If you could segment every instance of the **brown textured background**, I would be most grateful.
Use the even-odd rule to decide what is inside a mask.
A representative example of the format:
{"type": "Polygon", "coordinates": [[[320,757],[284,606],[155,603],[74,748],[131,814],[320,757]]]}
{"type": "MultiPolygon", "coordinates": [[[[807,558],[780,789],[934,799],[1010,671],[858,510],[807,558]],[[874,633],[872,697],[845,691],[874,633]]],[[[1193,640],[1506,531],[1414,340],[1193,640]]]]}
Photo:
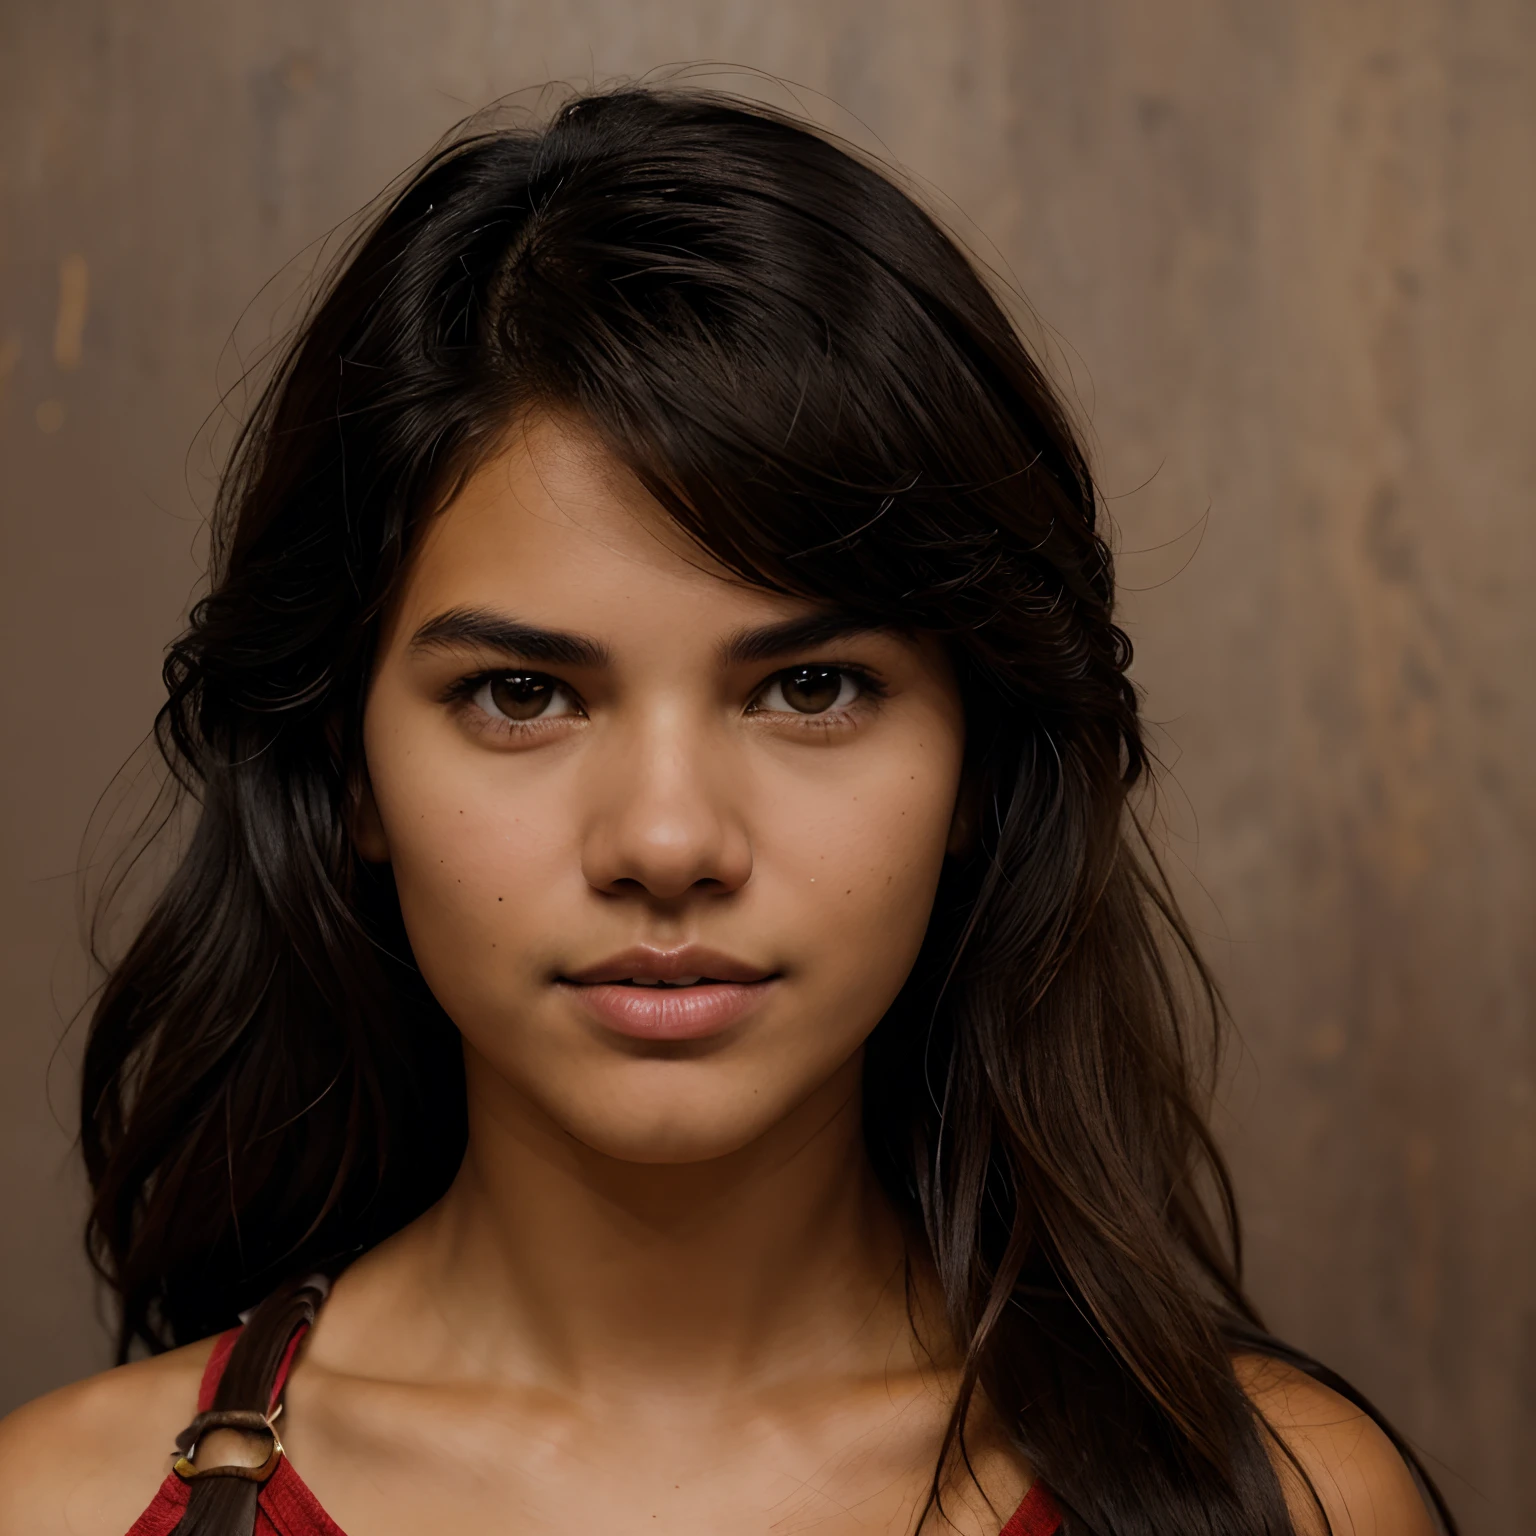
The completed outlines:
{"type": "MultiPolygon", "coordinates": [[[[800,82],[807,107],[943,191],[949,217],[1026,291],[1088,419],[1120,535],[1137,666],[1173,772],[1165,802],[1177,857],[1244,1037],[1222,1125],[1246,1195],[1254,1288],[1277,1326],[1354,1377],[1438,1460],[1469,1531],[1508,1536],[1536,1529],[1536,900],[1536,662],[1536,280],[1536,9],[1526,0],[617,0],[72,0],[6,0],[0,12],[0,608],[3,703],[0,1102],[0,1408],[103,1364],[104,1345],[77,1242],[82,1196],[70,1153],[74,1051],[64,1023],[83,994],[74,869],[87,816],[156,707],[158,658],[194,587],[210,457],[189,449],[235,367],[224,344],[260,287],[470,109],[531,82],[640,72],[686,59],[728,59],[800,82]]],[[[270,289],[244,322],[259,340],[280,308],[270,289]]],[[[782,89],[714,75],[792,105],[782,89]]]]}

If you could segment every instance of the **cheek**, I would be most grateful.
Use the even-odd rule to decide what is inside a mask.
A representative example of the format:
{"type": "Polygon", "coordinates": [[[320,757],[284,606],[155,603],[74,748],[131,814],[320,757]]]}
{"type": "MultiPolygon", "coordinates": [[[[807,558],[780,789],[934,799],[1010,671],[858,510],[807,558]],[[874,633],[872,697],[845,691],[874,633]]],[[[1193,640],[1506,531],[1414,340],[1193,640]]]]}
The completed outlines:
{"type": "Polygon", "coordinates": [[[763,863],[781,876],[775,898],[794,908],[794,925],[813,949],[826,1010],[823,1019],[844,1019],[853,1033],[871,1029],[904,982],[924,938],[945,856],[959,776],[958,753],[936,751],[877,775],[866,774],[839,799],[809,815],[790,798],[764,821],[777,830],[763,837],[763,863]]]}
{"type": "Polygon", "coordinates": [[[526,969],[533,957],[510,937],[529,931],[536,900],[547,896],[569,858],[557,832],[560,821],[533,786],[520,786],[515,794],[454,741],[437,742],[431,726],[407,732],[393,728],[387,708],[364,727],[369,770],[407,933],[422,974],[451,1016],[460,1019],[501,998],[520,968],[526,969]]]}

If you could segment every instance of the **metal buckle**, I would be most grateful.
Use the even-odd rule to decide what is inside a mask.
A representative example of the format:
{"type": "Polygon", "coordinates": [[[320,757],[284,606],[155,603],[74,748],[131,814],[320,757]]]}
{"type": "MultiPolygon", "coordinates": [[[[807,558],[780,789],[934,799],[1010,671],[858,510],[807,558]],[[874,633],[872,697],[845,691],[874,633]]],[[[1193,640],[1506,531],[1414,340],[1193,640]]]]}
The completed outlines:
{"type": "Polygon", "coordinates": [[[283,1455],[283,1448],[275,1428],[275,1421],[283,1409],[281,1404],[266,1416],[252,1410],[213,1410],[199,1414],[176,1439],[177,1458],[172,1469],[181,1480],[190,1483],[200,1479],[222,1477],[264,1483],[273,1475],[283,1455]],[[248,1434],[263,1434],[271,1440],[271,1450],[265,1461],[256,1466],[227,1463],[205,1467],[197,1467],[194,1460],[198,1443],[205,1434],[215,1429],[229,1429],[248,1434]]]}

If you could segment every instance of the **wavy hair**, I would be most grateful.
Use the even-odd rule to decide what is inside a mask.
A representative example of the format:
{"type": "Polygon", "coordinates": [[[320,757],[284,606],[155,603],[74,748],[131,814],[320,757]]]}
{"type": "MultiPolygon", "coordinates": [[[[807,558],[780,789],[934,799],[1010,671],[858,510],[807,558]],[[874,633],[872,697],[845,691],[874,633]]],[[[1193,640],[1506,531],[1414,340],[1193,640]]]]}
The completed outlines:
{"type": "Polygon", "coordinates": [[[121,1300],[120,1348],[162,1348],[222,1329],[286,1277],[335,1266],[410,1221],[446,1190],[464,1153],[466,1118],[459,1038],[414,966],[390,878],[360,861],[347,826],[361,776],[361,713],[379,626],[424,525],[523,410],[555,408],[582,418],[698,544],[745,580],[942,636],[953,655],[967,712],[968,774],[981,806],[975,849],[945,872],[919,962],[867,1048],[865,1128],[884,1187],[930,1248],[965,1369],[928,1510],[963,1453],[967,1409],[980,1392],[1059,1501],[1072,1536],[1278,1536],[1292,1531],[1269,1432],[1233,1373],[1237,1350],[1279,1355],[1358,1395],[1265,1333],[1240,1284],[1234,1193],[1204,1116],[1222,1010],[1132,810],[1149,768],[1094,483],[1067,414],[995,297],[954,241],[892,179],[802,123],[721,95],[633,88],[573,98],[540,126],[468,129],[421,165],[344,254],[240,434],[215,508],[212,587],[169,652],[157,740],[192,803],[195,827],[178,865],[98,1000],[85,1057],[82,1110],[91,1257],[121,1300]]]}

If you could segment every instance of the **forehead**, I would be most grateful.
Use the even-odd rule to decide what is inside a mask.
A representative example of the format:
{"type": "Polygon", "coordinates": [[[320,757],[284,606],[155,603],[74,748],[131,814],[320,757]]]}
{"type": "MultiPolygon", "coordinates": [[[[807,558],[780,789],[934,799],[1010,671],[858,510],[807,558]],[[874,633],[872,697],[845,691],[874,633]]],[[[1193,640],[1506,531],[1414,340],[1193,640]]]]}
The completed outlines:
{"type": "Polygon", "coordinates": [[[453,500],[430,523],[411,562],[395,624],[407,632],[437,612],[456,607],[513,608],[522,617],[597,630],[664,620],[669,628],[697,631],[799,615],[818,606],[806,600],[771,593],[741,581],[690,540],[632,474],[580,423],[539,413],[516,424],[499,451],[476,469],[453,500]]]}

